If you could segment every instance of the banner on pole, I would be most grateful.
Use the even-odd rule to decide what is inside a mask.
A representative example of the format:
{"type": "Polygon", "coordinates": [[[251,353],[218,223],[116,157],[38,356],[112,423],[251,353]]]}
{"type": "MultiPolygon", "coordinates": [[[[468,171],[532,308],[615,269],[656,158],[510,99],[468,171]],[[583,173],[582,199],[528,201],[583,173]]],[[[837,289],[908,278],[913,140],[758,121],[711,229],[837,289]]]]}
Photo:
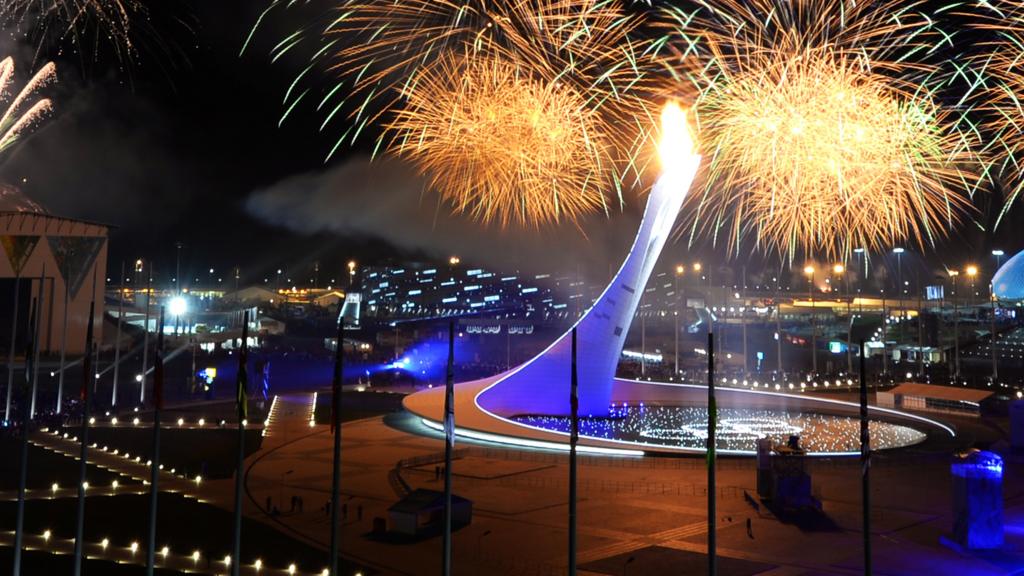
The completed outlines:
{"type": "Polygon", "coordinates": [[[0,235],[0,242],[16,276],[20,276],[24,267],[39,241],[40,236],[36,235],[26,236],[0,235]]]}
{"type": "Polygon", "coordinates": [[[106,237],[70,236],[63,236],[59,237],[47,237],[48,242],[58,266],[59,272],[64,275],[64,279],[67,284],[71,299],[76,298],[78,292],[81,288],[90,270],[106,241],[106,237]]]}

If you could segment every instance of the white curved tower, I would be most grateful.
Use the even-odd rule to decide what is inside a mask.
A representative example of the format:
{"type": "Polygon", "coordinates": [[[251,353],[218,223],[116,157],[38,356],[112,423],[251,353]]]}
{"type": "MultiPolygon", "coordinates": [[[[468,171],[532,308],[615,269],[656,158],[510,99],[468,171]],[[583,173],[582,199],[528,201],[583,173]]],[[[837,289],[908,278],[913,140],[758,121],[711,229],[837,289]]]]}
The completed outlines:
{"type": "MultiPolygon", "coordinates": [[[[700,156],[691,153],[680,157],[673,157],[650,193],[639,230],[628,255],[613,279],[594,304],[576,323],[578,343],[579,406],[580,416],[608,414],[614,376],[627,334],[645,287],[673,226],[700,163],[700,156]]],[[[571,358],[571,329],[536,357],[502,375],[477,397],[478,404],[486,410],[502,415],[529,414],[562,415],[569,413],[569,397],[571,358]]]]}

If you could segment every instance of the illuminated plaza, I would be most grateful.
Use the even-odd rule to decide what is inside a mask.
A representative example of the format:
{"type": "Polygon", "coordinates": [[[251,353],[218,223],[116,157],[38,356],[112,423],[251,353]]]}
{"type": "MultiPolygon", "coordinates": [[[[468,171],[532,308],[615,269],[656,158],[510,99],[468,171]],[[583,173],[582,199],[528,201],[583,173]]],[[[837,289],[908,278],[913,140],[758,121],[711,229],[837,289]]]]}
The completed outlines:
{"type": "Polygon", "coordinates": [[[1024,133],[1024,4],[1019,0],[938,3],[909,0],[324,0],[227,3],[196,0],[3,0],[0,23],[7,39],[0,70],[0,575],[440,576],[1023,576],[1024,560],[1024,133]]]}

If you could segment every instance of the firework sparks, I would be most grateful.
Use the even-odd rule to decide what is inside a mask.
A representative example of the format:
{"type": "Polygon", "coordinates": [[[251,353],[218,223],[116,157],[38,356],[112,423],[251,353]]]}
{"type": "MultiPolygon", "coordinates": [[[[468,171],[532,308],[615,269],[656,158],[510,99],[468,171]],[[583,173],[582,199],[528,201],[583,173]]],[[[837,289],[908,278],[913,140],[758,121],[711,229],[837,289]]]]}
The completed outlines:
{"type": "Polygon", "coordinates": [[[397,119],[390,127],[395,135],[394,150],[415,162],[429,177],[430,183],[455,209],[482,221],[534,225],[570,219],[603,206],[605,198],[601,185],[609,181],[610,158],[602,136],[602,123],[596,113],[586,107],[584,97],[566,86],[523,78],[515,66],[499,59],[445,58],[442,64],[423,69],[416,79],[417,89],[409,93],[407,102],[397,113],[397,119]]]}
{"type": "Polygon", "coordinates": [[[844,0],[701,1],[697,13],[671,13],[686,42],[687,78],[698,86],[700,94],[695,104],[705,157],[710,158],[706,188],[689,210],[686,225],[692,238],[728,229],[727,244],[734,250],[750,235],[758,246],[793,259],[799,250],[843,257],[856,248],[878,249],[909,239],[922,243],[943,235],[969,206],[963,192],[970,183],[959,163],[968,149],[947,112],[938,106],[926,84],[933,68],[906,56],[927,45],[930,22],[904,3],[851,3],[844,0]]]}
{"type": "Polygon", "coordinates": [[[0,152],[7,151],[26,131],[30,129],[52,110],[52,102],[47,98],[42,98],[28,104],[37,94],[39,90],[55,80],[56,68],[52,62],[43,66],[12,99],[15,66],[12,58],[8,57],[0,62],[0,98],[5,102],[10,101],[0,120],[0,152]]]}
{"type": "MultiPolygon", "coordinates": [[[[285,117],[311,93],[298,82],[319,63],[336,80],[314,106],[324,114],[323,130],[337,120],[346,124],[328,158],[344,143],[353,143],[371,124],[383,128],[378,146],[410,157],[428,174],[437,191],[458,209],[487,222],[537,224],[572,218],[608,204],[599,191],[614,188],[621,203],[623,182],[637,182],[650,160],[651,133],[661,99],[653,97],[647,75],[654,65],[654,43],[634,37],[641,20],[626,13],[617,0],[511,0],[507,2],[427,0],[350,0],[342,3],[317,38],[317,51],[285,96],[285,117]],[[537,117],[561,133],[562,141],[555,144],[534,122],[537,117]],[[513,108],[500,112],[482,100],[488,94],[513,108]],[[479,85],[446,75],[465,70],[479,85]],[[467,127],[474,123],[491,129],[471,133],[467,127]],[[454,163],[450,168],[431,158],[431,154],[454,163]],[[487,121],[483,108],[489,108],[495,117],[487,121]],[[507,149],[512,130],[519,138],[507,149]],[[534,116],[523,107],[539,106],[534,116]],[[570,157],[580,165],[565,163],[570,157]],[[467,183],[457,178],[476,178],[467,183]]],[[[271,57],[278,59],[307,40],[301,31],[278,43],[271,57]]]]}
{"type": "Polygon", "coordinates": [[[58,55],[77,54],[84,68],[101,60],[101,51],[109,50],[114,60],[128,73],[144,51],[153,61],[166,70],[186,60],[185,54],[175,45],[164,40],[167,30],[174,30],[192,36],[190,19],[183,16],[174,1],[148,2],[141,0],[0,0],[0,23],[7,29],[23,34],[27,41],[36,46],[38,59],[52,50],[58,55]]]}
{"type": "Polygon", "coordinates": [[[1024,165],[1020,162],[1024,153],[1024,105],[1020,98],[1024,91],[1024,4],[1009,0],[993,0],[972,5],[958,16],[972,20],[985,39],[977,43],[957,71],[973,88],[965,98],[981,116],[981,126],[988,136],[990,144],[985,151],[993,160],[991,176],[1008,187],[1007,197],[996,223],[997,227],[1024,190],[1024,165]]]}

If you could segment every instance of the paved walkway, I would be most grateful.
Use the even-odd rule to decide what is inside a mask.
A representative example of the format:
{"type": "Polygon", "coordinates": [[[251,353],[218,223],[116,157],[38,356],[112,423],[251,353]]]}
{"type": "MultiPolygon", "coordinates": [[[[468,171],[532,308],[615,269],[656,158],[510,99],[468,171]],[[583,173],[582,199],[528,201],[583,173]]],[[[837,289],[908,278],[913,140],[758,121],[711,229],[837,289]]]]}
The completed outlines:
{"type": "MultiPolygon", "coordinates": [[[[458,443],[457,448],[471,447],[453,466],[455,493],[474,501],[473,523],[454,534],[455,575],[562,575],[567,563],[566,455],[458,443]]],[[[707,528],[705,491],[684,489],[703,486],[707,474],[700,459],[581,458],[578,561],[581,565],[658,546],[699,553],[706,551],[707,528]]],[[[825,502],[825,511],[835,527],[824,529],[801,527],[754,510],[743,500],[743,490],[754,493],[755,477],[753,460],[728,459],[719,466],[718,554],[778,566],[764,574],[772,576],[853,576],[860,573],[859,467],[855,461],[822,462],[813,466],[815,488],[825,502]],[[747,536],[746,519],[750,517],[753,537],[747,536]]],[[[399,461],[431,456],[444,448],[440,435],[406,433],[404,426],[418,427],[417,418],[388,416],[389,424],[377,417],[344,424],[342,494],[346,512],[342,534],[342,551],[358,559],[371,559],[384,574],[421,574],[440,560],[440,540],[436,537],[408,543],[387,542],[371,537],[373,519],[387,517],[387,508],[398,499],[387,479],[399,461]]],[[[1005,567],[982,556],[959,555],[941,546],[938,539],[950,526],[948,486],[940,483],[919,484],[917,477],[948,475],[948,461],[918,458],[913,465],[880,465],[874,474],[876,572],[880,574],[985,575],[1009,574],[1005,567]],[[922,573],[907,566],[917,562],[922,573]]],[[[301,496],[306,504],[303,511],[283,511],[273,519],[287,532],[321,545],[326,543],[330,525],[320,506],[329,499],[331,438],[326,426],[309,426],[303,414],[304,400],[289,398],[274,440],[248,462],[247,489],[260,508],[269,496],[272,502],[289,502],[292,496],[301,496]]],[[[442,489],[432,464],[403,470],[403,478],[414,488],[442,489]]],[[[1007,533],[1010,558],[1024,558],[1024,536],[1007,533]]],[[[1012,488],[1007,485],[1007,510],[1024,502],[1024,485],[1012,488]]]]}
{"type": "MultiPolygon", "coordinates": [[[[473,523],[454,533],[455,575],[560,575],[566,573],[566,456],[477,445],[466,450],[453,466],[455,493],[474,501],[473,523]]],[[[579,563],[632,554],[651,545],[703,553],[707,535],[704,491],[678,488],[703,485],[706,472],[698,459],[581,458],[579,514],[579,563]]],[[[743,489],[753,492],[755,477],[751,460],[722,460],[718,478],[720,488],[718,531],[719,555],[777,565],[766,576],[852,576],[860,574],[859,468],[856,464],[814,465],[814,484],[835,527],[827,530],[800,527],[754,511],[742,498],[743,489]],[[745,529],[750,517],[753,538],[745,529]]],[[[419,424],[416,418],[391,416],[348,422],[343,427],[343,493],[342,553],[387,575],[432,573],[440,558],[439,537],[404,543],[377,540],[371,536],[373,520],[387,517],[387,509],[397,498],[388,479],[398,462],[436,454],[444,448],[440,435],[404,431],[419,424]]],[[[949,486],[940,482],[919,483],[918,478],[948,476],[947,460],[916,459],[914,465],[881,465],[873,470],[873,486],[876,572],[880,574],[985,575],[1011,574],[1024,556],[1024,533],[1007,530],[1008,546],[999,558],[957,554],[937,544],[951,524],[949,486]]],[[[310,425],[314,394],[289,394],[274,401],[261,450],[247,459],[245,514],[325,550],[330,526],[323,504],[330,498],[332,437],[327,426],[310,425]],[[299,497],[304,505],[291,510],[292,497],[299,497]]],[[[162,487],[232,510],[233,480],[197,481],[164,470],[162,487]]],[[[99,447],[90,451],[90,461],[133,480],[117,490],[137,490],[148,478],[148,467],[134,455],[114,454],[99,447]]],[[[1024,484],[1008,481],[1005,487],[1008,525],[1024,519],[1024,484]]],[[[40,432],[32,442],[74,459],[80,446],[73,439],[40,432]]],[[[415,488],[441,489],[433,465],[404,469],[403,478],[415,488]]],[[[206,568],[202,558],[191,568],[189,551],[171,551],[168,557],[176,569],[223,574],[223,563],[206,568]]],[[[99,543],[91,543],[89,553],[133,563],[129,542],[110,542],[105,552],[99,543]]],[[[68,541],[29,539],[30,546],[70,550],[68,541]]],[[[1007,461],[1006,478],[1024,476],[1024,463],[1007,461]]],[[[74,489],[59,487],[56,496],[37,489],[37,497],[73,497],[74,489]]],[[[10,545],[13,533],[0,533],[0,545],[10,545]]],[[[265,567],[260,574],[282,574],[281,567],[265,567]]],[[[97,493],[114,489],[96,486],[97,493]]]]}
{"type": "MultiPolygon", "coordinates": [[[[95,443],[89,448],[87,456],[89,464],[117,474],[122,478],[117,485],[89,486],[87,496],[103,495],[149,494],[150,463],[136,455],[124,453],[95,443]]],[[[233,509],[234,479],[210,481],[197,477],[187,477],[173,469],[163,469],[160,473],[160,492],[176,493],[229,510],[233,509]]],[[[305,433],[309,432],[308,416],[312,394],[282,402],[276,397],[264,428],[265,446],[279,445],[281,440],[287,438],[293,425],[298,428],[292,417],[301,412],[306,416],[305,433]],[[287,416],[286,422],[277,422],[278,416],[287,416]],[[303,410],[296,408],[305,402],[303,410]]],[[[169,551],[166,556],[158,555],[158,566],[186,572],[217,575],[229,573],[229,568],[222,559],[207,559],[201,555],[196,559],[193,551],[169,551]]],[[[145,542],[135,542],[135,551],[131,542],[108,542],[106,546],[99,542],[87,542],[85,550],[86,556],[145,566],[145,542]]],[[[29,440],[32,445],[78,461],[82,445],[76,436],[43,429],[32,434],[29,440]]],[[[45,549],[58,554],[73,554],[74,540],[33,534],[25,536],[26,549],[45,549]]],[[[26,490],[27,499],[77,498],[77,486],[58,487],[58,488],[26,490]]],[[[252,562],[242,566],[242,574],[303,574],[297,571],[290,573],[287,567],[260,566],[259,571],[252,562]]],[[[13,546],[14,531],[0,532],[0,546],[13,546]]],[[[243,511],[246,515],[265,520],[266,516],[248,505],[243,511]]],[[[17,501],[17,491],[0,491],[0,499],[17,501]]],[[[178,427],[175,422],[165,428],[178,427]]]]}

